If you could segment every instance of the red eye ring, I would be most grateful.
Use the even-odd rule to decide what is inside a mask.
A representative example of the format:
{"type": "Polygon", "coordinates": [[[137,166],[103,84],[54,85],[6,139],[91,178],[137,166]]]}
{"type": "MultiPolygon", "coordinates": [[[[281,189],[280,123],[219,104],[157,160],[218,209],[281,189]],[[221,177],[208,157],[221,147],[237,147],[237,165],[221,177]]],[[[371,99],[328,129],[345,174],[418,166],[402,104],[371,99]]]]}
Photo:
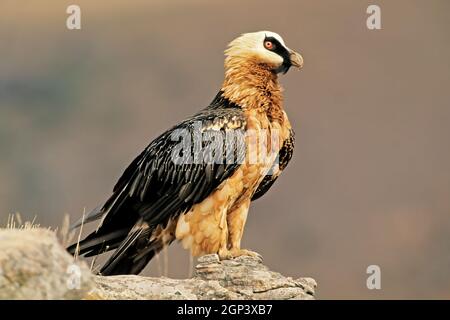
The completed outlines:
{"type": "Polygon", "coordinates": [[[264,47],[269,50],[271,50],[275,47],[274,46],[273,42],[269,41],[265,41],[264,43],[264,47]]]}

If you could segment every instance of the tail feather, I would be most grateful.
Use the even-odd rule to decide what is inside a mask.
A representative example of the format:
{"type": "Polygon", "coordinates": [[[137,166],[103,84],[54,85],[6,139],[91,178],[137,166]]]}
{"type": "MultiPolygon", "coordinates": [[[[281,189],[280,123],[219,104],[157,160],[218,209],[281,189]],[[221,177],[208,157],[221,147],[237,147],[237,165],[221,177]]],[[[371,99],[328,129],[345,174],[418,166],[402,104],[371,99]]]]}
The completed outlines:
{"type": "Polygon", "coordinates": [[[156,254],[158,254],[165,246],[170,244],[174,240],[174,236],[168,238],[166,234],[159,233],[157,236],[153,234],[155,229],[150,227],[147,223],[141,220],[133,227],[125,240],[121,243],[119,247],[103,266],[99,273],[103,275],[135,274],[139,274],[156,254]]]}
{"type": "Polygon", "coordinates": [[[126,236],[128,232],[128,229],[120,229],[122,230],[117,230],[104,234],[94,232],[89,235],[84,239],[78,243],[75,243],[68,247],[67,249],[69,253],[74,254],[78,247],[78,254],[84,254],[88,252],[100,252],[102,247],[107,251],[113,249],[112,244],[119,242],[120,243],[126,236]]]}
{"type": "Polygon", "coordinates": [[[83,224],[86,224],[93,221],[97,220],[103,216],[104,212],[102,209],[102,206],[98,206],[86,215],[70,226],[70,230],[73,230],[79,227],[83,224]]]}
{"type": "Polygon", "coordinates": [[[102,223],[98,226],[96,230],[90,234],[78,244],[76,243],[68,247],[67,249],[72,255],[79,247],[79,254],[87,254],[91,256],[97,254],[102,253],[117,248],[119,243],[126,238],[135,221],[138,219],[138,215],[133,209],[129,203],[120,199],[122,207],[118,208],[114,207],[116,200],[113,196],[108,201],[106,205],[102,207],[98,207],[74,224],[71,228],[76,228],[85,223],[88,223],[100,219],[102,223]],[[117,214],[118,209],[127,214],[117,214]]]}
{"type": "MultiPolygon", "coordinates": [[[[110,210],[111,206],[107,206],[106,209],[96,209],[87,215],[84,220],[78,222],[73,226],[78,226],[84,223],[96,220],[101,218],[102,222],[100,226],[78,244],[76,243],[66,249],[73,255],[78,249],[78,254],[88,257],[100,254],[115,249],[113,253],[99,271],[100,275],[139,274],[156,254],[160,252],[164,246],[170,244],[174,239],[174,224],[168,225],[169,222],[151,226],[138,215],[135,207],[126,201],[121,204],[120,210],[120,214],[116,214],[118,209],[110,210]]],[[[115,200],[112,204],[114,207],[115,200]]]]}
{"type": "MultiPolygon", "coordinates": [[[[145,256],[140,259],[134,259],[127,256],[121,258],[121,260],[116,263],[108,265],[103,266],[99,273],[100,275],[107,276],[118,275],[133,274],[137,275],[143,270],[150,261],[157,253],[153,251],[146,256],[145,256]]],[[[131,250],[129,250],[130,256],[132,255],[131,250]]]]}

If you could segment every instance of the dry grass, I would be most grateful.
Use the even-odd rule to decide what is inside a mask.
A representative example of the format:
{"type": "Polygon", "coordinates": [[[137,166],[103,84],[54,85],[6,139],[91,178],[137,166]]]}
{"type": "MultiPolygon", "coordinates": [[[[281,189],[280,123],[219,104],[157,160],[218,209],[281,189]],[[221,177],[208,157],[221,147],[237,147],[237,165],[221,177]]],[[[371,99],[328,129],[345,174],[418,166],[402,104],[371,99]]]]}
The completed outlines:
{"type": "Polygon", "coordinates": [[[84,225],[86,211],[84,207],[82,217],[81,226],[80,226],[77,240],[76,249],[74,254],[74,258],[75,262],[78,258],[80,249],[80,244],[82,232],[84,225]]]}
{"type": "MultiPolygon", "coordinates": [[[[69,246],[75,237],[77,231],[73,230],[70,230],[70,216],[66,213],[63,218],[61,226],[54,229],[50,228],[50,227],[46,229],[56,232],[55,233],[60,242],[63,247],[69,246]]],[[[26,230],[30,229],[41,228],[40,224],[36,223],[36,216],[30,221],[23,221],[22,216],[18,213],[8,215],[6,226],[6,229],[22,229],[26,230]]],[[[155,255],[155,262],[157,266],[157,270],[158,276],[169,277],[169,265],[170,267],[168,247],[164,247],[162,251],[155,255]]],[[[76,245],[76,249],[74,255],[74,261],[78,261],[79,255],[81,238],[83,230],[86,211],[84,208],[82,218],[82,222],[78,232],[76,245]]],[[[90,270],[94,273],[98,273],[100,266],[96,264],[98,256],[95,256],[90,263],[90,270]]],[[[188,278],[192,277],[193,275],[194,258],[190,255],[188,269],[188,278]]]]}
{"type": "MultiPolygon", "coordinates": [[[[40,224],[36,223],[37,215],[30,221],[23,221],[21,214],[17,212],[18,213],[10,214],[8,216],[6,225],[6,229],[22,229],[24,230],[41,228],[40,224]]],[[[53,231],[57,236],[62,245],[65,247],[71,242],[74,236],[74,231],[70,231],[70,218],[68,214],[65,214],[62,223],[61,227],[57,227],[53,230],[50,226],[46,229],[53,231]]]]}
{"type": "Polygon", "coordinates": [[[27,221],[23,222],[22,218],[19,212],[14,214],[9,214],[7,220],[6,229],[28,229],[39,228],[40,226],[41,225],[35,223],[36,217],[37,216],[34,217],[32,221],[27,221]]]}
{"type": "Polygon", "coordinates": [[[66,213],[63,218],[63,220],[62,224],[60,228],[57,227],[55,230],[56,233],[61,242],[61,244],[65,247],[67,247],[72,240],[74,236],[74,231],[70,231],[70,216],[66,213]]]}
{"type": "MultiPolygon", "coordinates": [[[[70,230],[70,216],[66,213],[63,218],[61,226],[54,229],[50,227],[46,229],[53,231],[56,235],[62,246],[66,248],[73,240],[76,233],[75,230],[70,230]]],[[[6,229],[23,229],[25,230],[30,229],[41,228],[40,224],[37,224],[36,221],[37,217],[35,216],[32,221],[27,221],[23,222],[23,220],[19,212],[14,214],[9,214],[7,220],[6,229]]],[[[84,225],[85,211],[84,209],[82,219],[82,223],[79,229],[77,240],[77,244],[76,249],[74,255],[74,261],[77,261],[79,256],[79,246],[84,225]]],[[[91,270],[93,270],[95,264],[96,256],[92,261],[91,266],[91,270]]]]}

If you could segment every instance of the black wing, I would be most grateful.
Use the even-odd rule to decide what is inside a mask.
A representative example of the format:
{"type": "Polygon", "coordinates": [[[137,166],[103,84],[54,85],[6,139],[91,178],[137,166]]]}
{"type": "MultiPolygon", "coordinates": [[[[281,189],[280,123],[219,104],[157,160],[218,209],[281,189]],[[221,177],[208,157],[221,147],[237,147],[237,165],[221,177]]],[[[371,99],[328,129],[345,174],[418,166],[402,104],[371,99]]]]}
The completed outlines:
{"type": "MultiPolygon", "coordinates": [[[[143,219],[150,225],[156,225],[189,209],[193,205],[202,201],[216,188],[236,170],[240,163],[225,163],[226,149],[222,147],[221,164],[199,158],[195,159],[198,152],[195,142],[190,144],[189,150],[191,154],[181,160],[186,154],[178,153],[178,148],[182,145],[180,140],[174,140],[173,137],[186,132],[188,138],[195,139],[195,125],[204,133],[214,131],[219,134],[218,138],[224,141],[227,130],[240,130],[245,128],[245,121],[241,109],[208,109],[191,118],[165,133],[152,143],[134,164],[133,168],[128,168],[115,187],[116,193],[126,189],[127,197],[135,200],[135,208],[143,219]],[[174,153],[180,156],[180,164],[173,161],[174,153]]],[[[211,142],[204,142],[202,148],[207,147],[211,142]]],[[[234,147],[246,147],[242,144],[235,144],[234,147]]],[[[243,150],[232,150],[237,154],[243,152],[243,150]]]]}
{"type": "MultiPolygon", "coordinates": [[[[203,132],[214,132],[224,139],[228,131],[245,129],[246,124],[242,109],[222,98],[220,92],[209,107],[167,131],[154,140],[128,167],[118,181],[113,190],[113,194],[103,206],[85,217],[84,223],[101,219],[98,229],[79,244],[79,254],[93,255],[119,247],[130,237],[130,233],[138,221],[143,221],[150,231],[158,225],[166,226],[169,220],[188,210],[195,204],[203,200],[238,168],[241,162],[237,161],[231,162],[213,163],[206,161],[188,161],[174,162],[173,157],[180,149],[182,137],[194,138],[199,129],[203,132]]],[[[222,148],[223,158],[232,153],[237,157],[245,153],[245,143],[234,143],[226,146],[233,149],[222,148]]],[[[191,143],[190,150],[193,154],[197,154],[195,143],[191,143]]],[[[76,245],[70,247],[68,251],[75,252],[76,245]]],[[[210,142],[206,141],[202,144],[204,149],[210,142]]],[[[181,151],[178,156],[186,156],[181,151]]],[[[74,226],[79,226],[81,222],[74,226]]]]}
{"type": "Polygon", "coordinates": [[[271,170],[272,174],[266,175],[259,185],[256,191],[252,197],[252,201],[256,200],[264,195],[271,187],[284,169],[285,169],[292,157],[293,153],[295,139],[295,135],[293,130],[291,128],[289,137],[284,142],[282,147],[279,152],[278,157],[278,163],[274,164],[271,170]],[[275,166],[278,165],[278,168],[275,166]]]}

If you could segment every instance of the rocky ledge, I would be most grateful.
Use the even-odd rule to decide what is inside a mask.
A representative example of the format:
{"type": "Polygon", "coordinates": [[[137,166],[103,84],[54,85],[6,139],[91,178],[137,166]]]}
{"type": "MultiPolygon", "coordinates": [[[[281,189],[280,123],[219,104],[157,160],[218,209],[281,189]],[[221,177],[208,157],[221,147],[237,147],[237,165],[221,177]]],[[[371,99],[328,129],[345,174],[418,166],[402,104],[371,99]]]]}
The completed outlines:
{"type": "Polygon", "coordinates": [[[84,261],[75,261],[60,244],[54,232],[44,229],[0,229],[0,299],[314,299],[316,283],[312,278],[293,279],[269,270],[260,259],[252,257],[241,257],[231,260],[220,261],[217,255],[206,255],[199,259],[192,279],[172,279],[164,277],[148,277],[129,275],[102,277],[93,275],[84,261]]]}

